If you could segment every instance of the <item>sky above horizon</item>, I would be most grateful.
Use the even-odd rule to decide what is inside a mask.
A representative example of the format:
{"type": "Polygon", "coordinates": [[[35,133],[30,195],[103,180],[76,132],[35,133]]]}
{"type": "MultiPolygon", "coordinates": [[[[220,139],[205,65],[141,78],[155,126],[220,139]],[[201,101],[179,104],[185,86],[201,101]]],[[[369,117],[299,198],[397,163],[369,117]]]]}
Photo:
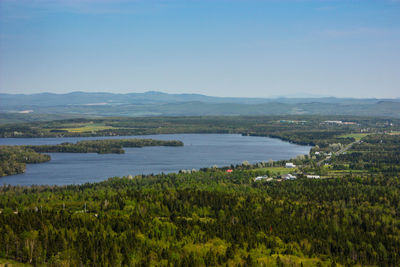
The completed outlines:
{"type": "Polygon", "coordinates": [[[317,96],[394,98],[400,96],[400,0],[176,0],[0,0],[0,93],[34,93],[45,92],[62,93],[74,91],[127,93],[153,90],[171,93],[197,93],[215,96],[265,97],[282,96],[296,97],[317,96]]]}

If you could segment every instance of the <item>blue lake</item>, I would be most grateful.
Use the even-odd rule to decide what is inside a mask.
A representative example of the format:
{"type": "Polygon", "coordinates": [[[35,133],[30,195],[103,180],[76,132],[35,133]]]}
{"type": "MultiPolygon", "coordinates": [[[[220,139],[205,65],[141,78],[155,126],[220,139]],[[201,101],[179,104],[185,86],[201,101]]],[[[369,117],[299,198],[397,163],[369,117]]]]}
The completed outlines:
{"type": "Polygon", "coordinates": [[[166,134],[162,135],[103,137],[75,138],[16,138],[0,139],[0,145],[20,145],[29,144],[33,145],[50,144],[56,144],[66,142],[76,142],[82,140],[135,138],[149,138],[165,140],[179,140],[184,142],[184,147],[159,147],[125,148],[125,154],[66,153],[48,153],[51,157],[51,162],[36,164],[28,164],[26,173],[0,178],[0,184],[22,185],[43,184],[54,185],[81,184],[88,182],[99,182],[111,177],[143,174],[176,172],[182,169],[197,169],[216,165],[220,167],[241,163],[246,160],[251,163],[272,160],[290,159],[298,155],[307,154],[311,147],[292,144],[276,139],[261,137],[243,136],[236,134],[166,134]]]}

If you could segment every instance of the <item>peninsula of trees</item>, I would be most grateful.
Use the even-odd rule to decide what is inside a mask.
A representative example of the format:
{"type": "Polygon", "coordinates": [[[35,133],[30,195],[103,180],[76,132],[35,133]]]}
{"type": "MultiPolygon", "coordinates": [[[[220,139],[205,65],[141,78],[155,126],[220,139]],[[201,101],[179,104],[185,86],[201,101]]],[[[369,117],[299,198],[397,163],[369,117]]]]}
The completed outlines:
{"type": "Polygon", "coordinates": [[[6,176],[25,172],[26,168],[26,163],[39,163],[46,162],[50,160],[50,156],[48,155],[38,153],[31,149],[21,146],[0,146],[0,176],[6,176]]]}
{"type": "Polygon", "coordinates": [[[174,140],[165,140],[143,139],[115,139],[93,140],[78,141],[77,143],[64,143],[53,145],[34,145],[22,146],[25,148],[31,149],[37,152],[44,153],[52,153],[56,152],[65,153],[89,153],[108,154],[113,153],[122,154],[126,152],[122,148],[134,147],[157,146],[184,146],[183,142],[174,140]]]}

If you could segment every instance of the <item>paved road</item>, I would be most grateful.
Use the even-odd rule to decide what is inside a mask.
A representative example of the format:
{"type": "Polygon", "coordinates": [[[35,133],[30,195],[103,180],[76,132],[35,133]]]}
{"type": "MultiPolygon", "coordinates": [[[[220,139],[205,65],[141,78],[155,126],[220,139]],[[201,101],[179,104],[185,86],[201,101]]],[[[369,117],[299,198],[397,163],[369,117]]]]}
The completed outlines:
{"type": "Polygon", "coordinates": [[[351,143],[346,146],[334,154],[338,155],[342,154],[348,150],[350,148],[356,143],[360,143],[360,141],[355,141],[351,143]]]}

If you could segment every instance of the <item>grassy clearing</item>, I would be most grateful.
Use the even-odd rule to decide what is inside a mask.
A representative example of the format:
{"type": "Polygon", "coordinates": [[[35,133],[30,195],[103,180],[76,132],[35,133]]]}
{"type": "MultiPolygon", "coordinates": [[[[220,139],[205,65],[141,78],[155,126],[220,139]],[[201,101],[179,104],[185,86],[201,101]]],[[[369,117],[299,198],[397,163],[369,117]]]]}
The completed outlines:
{"type": "Polygon", "coordinates": [[[298,168],[294,168],[276,167],[268,167],[266,168],[258,168],[251,170],[254,171],[264,171],[266,172],[268,171],[272,174],[270,175],[275,175],[291,173],[298,171],[298,168]]]}
{"type": "Polygon", "coordinates": [[[357,141],[361,140],[364,137],[368,135],[370,135],[370,133],[350,133],[352,134],[347,134],[339,136],[341,138],[353,138],[357,141]]]}
{"type": "Polygon", "coordinates": [[[65,125],[62,127],[56,129],[59,130],[66,130],[69,132],[79,133],[82,132],[93,132],[110,129],[115,129],[115,127],[104,125],[106,124],[100,123],[83,123],[81,124],[65,125]]]}
{"type": "Polygon", "coordinates": [[[359,174],[368,173],[368,171],[362,170],[353,170],[355,169],[349,170],[351,169],[343,170],[334,170],[330,168],[333,167],[329,165],[327,166],[323,166],[324,172],[324,173],[322,176],[325,178],[331,178],[333,177],[338,178],[343,177],[351,173],[355,173],[359,174]]]}
{"type": "Polygon", "coordinates": [[[355,170],[351,169],[353,170],[329,170],[329,173],[346,173],[344,174],[352,172],[353,173],[368,173],[368,171],[362,170],[355,170]]]}

